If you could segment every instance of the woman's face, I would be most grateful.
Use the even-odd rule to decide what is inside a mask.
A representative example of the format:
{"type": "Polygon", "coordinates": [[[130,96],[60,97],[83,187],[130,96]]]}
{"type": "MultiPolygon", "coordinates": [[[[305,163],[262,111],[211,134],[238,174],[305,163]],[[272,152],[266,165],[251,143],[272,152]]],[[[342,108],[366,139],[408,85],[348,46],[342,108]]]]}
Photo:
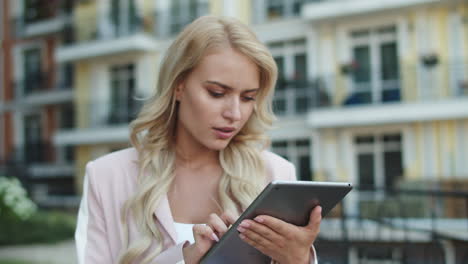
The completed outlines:
{"type": "Polygon", "coordinates": [[[182,146],[218,150],[224,149],[232,139],[242,128],[251,116],[254,109],[255,101],[259,88],[259,73],[258,68],[249,58],[230,48],[224,48],[208,54],[201,61],[198,66],[194,68],[181,84],[176,88],[176,98],[179,104],[176,138],[176,142],[182,146]]]}

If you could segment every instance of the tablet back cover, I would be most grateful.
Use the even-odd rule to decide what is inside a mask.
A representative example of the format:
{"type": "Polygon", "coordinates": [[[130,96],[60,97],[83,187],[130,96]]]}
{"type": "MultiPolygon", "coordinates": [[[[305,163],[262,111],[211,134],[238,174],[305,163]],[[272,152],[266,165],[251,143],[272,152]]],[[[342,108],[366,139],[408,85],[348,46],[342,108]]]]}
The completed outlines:
{"type": "Polygon", "coordinates": [[[352,189],[351,184],[347,183],[314,182],[306,181],[274,181],[268,185],[223,237],[218,243],[213,246],[200,263],[203,264],[213,264],[222,263],[226,264],[251,263],[270,263],[270,258],[240,239],[237,227],[243,219],[252,219],[259,215],[269,215],[290,223],[301,226],[305,226],[308,222],[310,211],[317,205],[322,205],[322,218],[352,189]]]}

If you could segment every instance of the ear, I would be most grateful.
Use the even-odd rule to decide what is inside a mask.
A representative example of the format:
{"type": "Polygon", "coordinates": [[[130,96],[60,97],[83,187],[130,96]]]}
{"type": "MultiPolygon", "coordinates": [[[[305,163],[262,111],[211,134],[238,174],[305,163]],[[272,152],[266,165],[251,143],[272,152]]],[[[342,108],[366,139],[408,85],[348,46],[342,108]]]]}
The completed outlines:
{"type": "Polygon", "coordinates": [[[184,88],[185,88],[185,82],[183,81],[178,84],[177,85],[175,89],[175,95],[176,101],[180,101],[182,97],[184,88]]]}

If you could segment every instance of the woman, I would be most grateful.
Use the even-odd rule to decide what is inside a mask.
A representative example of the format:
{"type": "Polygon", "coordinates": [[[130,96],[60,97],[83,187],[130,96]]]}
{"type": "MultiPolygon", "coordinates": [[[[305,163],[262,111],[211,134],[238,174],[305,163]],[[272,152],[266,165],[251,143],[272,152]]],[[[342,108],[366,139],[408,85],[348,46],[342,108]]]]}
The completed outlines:
{"type": "MultiPolygon", "coordinates": [[[[206,16],[198,19],[184,29],[167,51],[162,63],[155,94],[147,101],[138,117],[131,125],[131,141],[134,148],[118,151],[88,163],[76,234],[77,248],[80,263],[92,264],[97,263],[197,263],[213,244],[219,240],[236,218],[252,201],[268,182],[274,179],[295,179],[295,170],[291,163],[264,149],[268,141],[264,133],[274,119],[271,109],[271,100],[277,74],[275,62],[265,46],[258,41],[252,31],[235,19],[206,16]]],[[[238,230],[242,239],[280,263],[313,263],[317,261],[312,245],[319,231],[321,209],[318,207],[311,212],[309,226],[297,227],[268,216],[260,216],[253,220],[245,220],[238,230]]]]}

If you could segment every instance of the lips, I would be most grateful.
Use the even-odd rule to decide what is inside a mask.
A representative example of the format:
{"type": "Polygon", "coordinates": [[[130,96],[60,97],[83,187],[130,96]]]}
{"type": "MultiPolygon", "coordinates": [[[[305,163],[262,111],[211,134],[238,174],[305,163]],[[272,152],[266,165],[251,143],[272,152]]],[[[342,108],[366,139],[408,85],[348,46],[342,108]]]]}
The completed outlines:
{"type": "Polygon", "coordinates": [[[226,139],[231,138],[234,134],[235,128],[231,127],[215,127],[213,128],[218,139],[226,139]]]}

